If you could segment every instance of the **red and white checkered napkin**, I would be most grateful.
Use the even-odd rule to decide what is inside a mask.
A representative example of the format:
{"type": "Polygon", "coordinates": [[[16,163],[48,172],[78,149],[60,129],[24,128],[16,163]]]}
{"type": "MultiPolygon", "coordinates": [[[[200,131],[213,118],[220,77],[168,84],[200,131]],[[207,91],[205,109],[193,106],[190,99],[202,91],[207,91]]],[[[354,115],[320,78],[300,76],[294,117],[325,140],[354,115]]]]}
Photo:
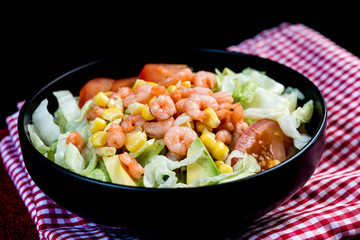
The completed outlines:
{"type": "MultiPolygon", "coordinates": [[[[272,211],[254,222],[240,238],[261,239],[323,239],[360,238],[360,107],[360,59],[351,54],[317,32],[301,24],[292,25],[285,23],[277,27],[262,32],[253,38],[243,42],[238,45],[229,47],[228,50],[253,54],[279,62],[300,72],[314,82],[324,95],[328,109],[328,117],[327,134],[324,153],[316,172],[301,190],[278,208],[272,211]]],[[[37,227],[41,239],[134,239],[133,237],[119,234],[115,237],[106,229],[85,220],[60,207],[45,195],[32,181],[25,168],[22,157],[17,132],[17,122],[18,112],[7,118],[10,134],[2,140],[0,148],[5,167],[16,186],[37,227]]]]}

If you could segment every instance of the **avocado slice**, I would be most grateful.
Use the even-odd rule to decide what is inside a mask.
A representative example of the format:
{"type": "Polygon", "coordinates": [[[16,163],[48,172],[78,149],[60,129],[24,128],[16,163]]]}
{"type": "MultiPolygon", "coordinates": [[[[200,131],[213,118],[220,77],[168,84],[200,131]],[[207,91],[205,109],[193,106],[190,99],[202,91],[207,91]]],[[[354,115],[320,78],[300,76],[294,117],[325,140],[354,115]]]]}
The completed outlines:
{"type": "Polygon", "coordinates": [[[219,175],[219,172],[212,158],[204,145],[200,139],[201,138],[196,138],[191,144],[187,152],[187,157],[190,157],[196,154],[201,151],[202,153],[197,160],[193,163],[188,165],[187,168],[187,177],[186,181],[188,185],[189,184],[193,181],[199,178],[204,177],[213,177],[219,175]]]}
{"type": "Polygon", "coordinates": [[[107,157],[103,157],[103,160],[112,182],[113,183],[130,186],[137,186],[134,180],[133,180],[125,169],[122,163],[121,163],[118,155],[113,155],[115,156],[107,157]]]}

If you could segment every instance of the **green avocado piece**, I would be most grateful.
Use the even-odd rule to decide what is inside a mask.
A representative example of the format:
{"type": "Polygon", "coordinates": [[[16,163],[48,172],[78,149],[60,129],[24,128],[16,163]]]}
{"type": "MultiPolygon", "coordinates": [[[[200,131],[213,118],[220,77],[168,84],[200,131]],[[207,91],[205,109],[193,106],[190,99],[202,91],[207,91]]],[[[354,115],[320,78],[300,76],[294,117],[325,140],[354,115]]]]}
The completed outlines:
{"type": "Polygon", "coordinates": [[[196,138],[191,144],[187,152],[187,157],[190,157],[201,151],[202,153],[197,160],[193,163],[188,165],[187,168],[187,177],[186,181],[188,185],[189,184],[193,181],[199,178],[204,177],[213,177],[219,175],[219,172],[211,156],[204,145],[200,139],[201,138],[196,138]]]}

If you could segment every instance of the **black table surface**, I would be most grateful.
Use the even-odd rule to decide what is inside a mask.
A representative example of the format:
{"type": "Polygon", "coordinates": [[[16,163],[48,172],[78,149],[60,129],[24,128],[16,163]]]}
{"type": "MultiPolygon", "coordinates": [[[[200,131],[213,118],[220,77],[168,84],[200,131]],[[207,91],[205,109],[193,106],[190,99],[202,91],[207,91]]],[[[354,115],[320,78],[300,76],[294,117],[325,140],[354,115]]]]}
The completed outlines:
{"type": "Polygon", "coordinates": [[[2,45],[2,56],[6,63],[2,67],[5,73],[1,79],[2,85],[1,102],[3,106],[0,112],[0,128],[6,127],[4,118],[16,110],[16,102],[28,98],[37,90],[56,77],[73,68],[97,59],[129,52],[140,53],[145,50],[181,48],[207,48],[224,49],[231,45],[237,44],[246,39],[251,38],[263,30],[277,26],[284,22],[304,24],[318,31],[355,55],[360,56],[359,23],[360,19],[356,12],[357,6],[330,6],[330,9],[297,3],[287,6],[279,6],[275,9],[268,9],[264,8],[260,11],[256,3],[251,6],[214,5],[206,8],[189,6],[182,7],[175,11],[176,7],[154,10],[143,8],[139,9],[127,7],[119,7],[110,11],[111,7],[88,11],[62,11],[56,12],[47,10],[29,11],[25,9],[21,11],[15,10],[11,15],[12,24],[3,24],[2,39],[6,41],[2,45]]]}

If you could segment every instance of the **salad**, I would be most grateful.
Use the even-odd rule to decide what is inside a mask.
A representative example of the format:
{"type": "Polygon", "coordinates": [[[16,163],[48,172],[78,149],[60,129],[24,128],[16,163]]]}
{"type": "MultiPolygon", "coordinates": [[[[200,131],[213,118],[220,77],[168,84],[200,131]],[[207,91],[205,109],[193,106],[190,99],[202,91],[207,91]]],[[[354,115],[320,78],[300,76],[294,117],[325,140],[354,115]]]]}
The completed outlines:
{"type": "Polygon", "coordinates": [[[248,67],[238,74],[227,68],[221,71],[216,68],[214,72],[202,71],[194,72],[189,66],[182,64],[149,63],[145,65],[137,77],[116,80],[108,78],[95,78],[88,81],[81,89],[78,97],[67,90],[52,92],[58,101],[58,109],[52,115],[48,110],[48,100],[44,99],[33,113],[32,122],[27,127],[31,142],[38,151],[53,162],[77,174],[105,182],[131,186],[158,188],[196,187],[223,183],[247,177],[268,169],[284,161],[306,145],[310,138],[305,129],[305,124],[310,122],[313,110],[313,100],[308,100],[303,106],[298,106],[298,100],[304,100],[304,95],[297,89],[285,86],[257,70],[248,67]]]}

